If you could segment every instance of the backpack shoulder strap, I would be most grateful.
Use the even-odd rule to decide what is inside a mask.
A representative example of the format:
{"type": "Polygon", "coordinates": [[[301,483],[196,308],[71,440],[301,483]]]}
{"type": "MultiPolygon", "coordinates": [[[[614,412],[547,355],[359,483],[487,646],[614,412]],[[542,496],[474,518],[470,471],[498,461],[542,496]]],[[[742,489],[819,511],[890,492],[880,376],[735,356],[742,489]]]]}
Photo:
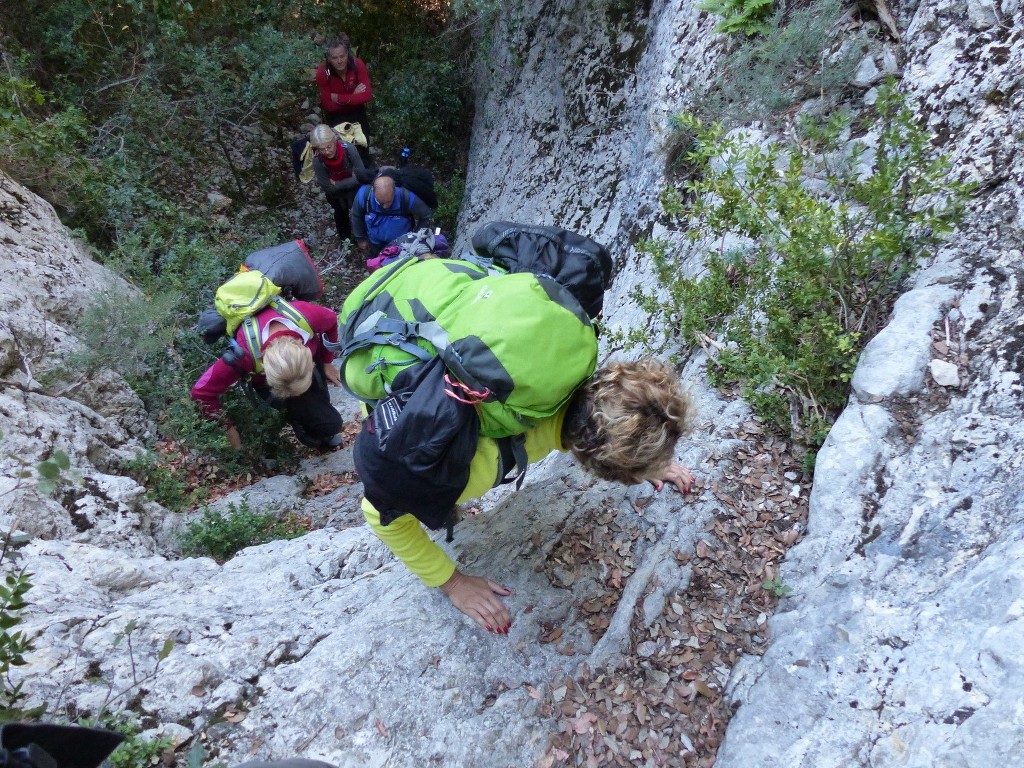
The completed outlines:
{"type": "Polygon", "coordinates": [[[276,298],[269,304],[284,317],[295,324],[312,337],[317,335],[313,330],[307,319],[285,299],[276,298]]]}
{"type": "Polygon", "coordinates": [[[254,316],[249,316],[243,322],[241,326],[243,333],[245,344],[253,361],[253,373],[257,374],[262,373],[263,368],[261,359],[262,353],[258,324],[254,316]]]}
{"type": "Polygon", "coordinates": [[[398,187],[399,192],[400,214],[413,219],[411,210],[412,204],[412,195],[411,191],[404,187],[398,187]]]}

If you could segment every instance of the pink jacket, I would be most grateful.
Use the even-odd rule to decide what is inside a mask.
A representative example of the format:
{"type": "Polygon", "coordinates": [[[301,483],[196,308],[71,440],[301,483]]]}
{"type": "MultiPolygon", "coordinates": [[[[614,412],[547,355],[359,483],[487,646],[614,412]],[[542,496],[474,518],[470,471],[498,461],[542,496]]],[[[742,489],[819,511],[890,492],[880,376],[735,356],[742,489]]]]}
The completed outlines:
{"type": "MultiPolygon", "coordinates": [[[[208,368],[191,389],[191,398],[196,401],[207,418],[216,419],[221,411],[220,397],[231,387],[254,369],[253,358],[246,344],[243,329],[239,328],[234,338],[244,353],[237,366],[232,366],[220,359],[208,368]]],[[[334,354],[324,346],[323,339],[336,343],[338,336],[338,319],[336,313],[328,308],[319,305],[301,301],[291,301],[291,305],[308,321],[314,333],[307,343],[315,361],[325,365],[333,362],[334,354]]],[[[275,309],[268,307],[255,314],[260,329],[270,320],[282,316],[275,309]]],[[[265,378],[260,374],[252,374],[253,382],[262,382],[265,378]]]]}

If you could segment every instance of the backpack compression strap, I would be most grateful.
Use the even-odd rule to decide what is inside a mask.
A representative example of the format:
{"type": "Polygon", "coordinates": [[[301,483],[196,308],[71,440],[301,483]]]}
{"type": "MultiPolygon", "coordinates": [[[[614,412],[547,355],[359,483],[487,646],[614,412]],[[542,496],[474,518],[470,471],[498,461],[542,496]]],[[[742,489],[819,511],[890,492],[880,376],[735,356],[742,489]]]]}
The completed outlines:
{"type": "Polygon", "coordinates": [[[425,322],[418,322],[389,317],[382,311],[378,310],[367,317],[354,329],[352,334],[341,347],[339,353],[341,360],[339,367],[340,378],[344,389],[359,400],[370,402],[353,391],[347,383],[345,373],[347,360],[354,353],[362,349],[379,344],[395,347],[413,356],[413,359],[403,363],[390,363],[383,359],[377,361],[367,369],[367,374],[384,365],[408,365],[431,359],[449,346],[448,334],[442,326],[435,321],[425,322]],[[433,345],[437,352],[432,354],[415,343],[415,339],[424,339],[433,345]]]}

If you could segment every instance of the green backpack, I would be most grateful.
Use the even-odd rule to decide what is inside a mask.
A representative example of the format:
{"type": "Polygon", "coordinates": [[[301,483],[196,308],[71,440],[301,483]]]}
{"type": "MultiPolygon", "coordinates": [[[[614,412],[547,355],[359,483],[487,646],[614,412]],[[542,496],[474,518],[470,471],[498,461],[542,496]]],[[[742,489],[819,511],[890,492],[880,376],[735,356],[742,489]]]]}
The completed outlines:
{"type": "Polygon", "coordinates": [[[504,274],[461,260],[406,257],[371,275],[350,294],[341,311],[339,341],[330,347],[339,353],[341,378],[347,389],[359,399],[374,404],[388,396],[393,378],[410,364],[440,356],[462,401],[474,404],[480,420],[480,434],[497,439],[522,434],[539,420],[555,414],[596,368],[598,347],[595,328],[571,292],[550,278],[529,273],[504,274]]]}
{"type": "Polygon", "coordinates": [[[282,293],[282,289],[261,272],[257,270],[245,270],[238,273],[224,283],[217,289],[214,302],[216,310],[225,320],[227,325],[226,332],[229,337],[233,337],[239,326],[248,318],[270,304],[271,300],[282,293]]]}

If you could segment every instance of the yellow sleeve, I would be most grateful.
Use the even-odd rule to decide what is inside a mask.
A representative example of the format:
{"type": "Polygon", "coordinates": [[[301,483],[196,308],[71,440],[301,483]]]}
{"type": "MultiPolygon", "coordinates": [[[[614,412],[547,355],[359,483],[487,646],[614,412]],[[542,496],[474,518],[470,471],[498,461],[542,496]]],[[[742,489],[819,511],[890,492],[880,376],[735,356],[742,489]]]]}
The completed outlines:
{"type": "MultiPolygon", "coordinates": [[[[455,571],[455,564],[442,548],[432,541],[420,522],[412,514],[403,515],[385,526],[381,524],[378,512],[365,497],[360,503],[364,516],[376,536],[428,587],[436,587],[445,583],[455,571]]],[[[459,498],[458,503],[480,496],[495,485],[498,465],[498,449],[493,439],[481,437],[471,464],[469,483],[459,498]]],[[[526,448],[530,463],[540,460],[554,449],[563,450],[560,438],[564,409],[553,416],[543,420],[526,433],[526,448]]]]}
{"type": "Polygon", "coordinates": [[[455,571],[455,564],[441,548],[431,540],[419,521],[413,515],[405,514],[385,526],[381,524],[378,512],[369,501],[364,498],[361,503],[363,514],[371,529],[392,552],[398,558],[429,587],[436,587],[445,583],[455,571]]]}
{"type": "MultiPolygon", "coordinates": [[[[457,501],[462,503],[470,499],[479,497],[496,485],[498,464],[498,447],[493,439],[481,436],[478,441],[477,450],[471,462],[469,482],[457,501]]],[[[525,447],[529,463],[533,464],[546,456],[553,450],[565,451],[561,443],[561,432],[566,408],[563,407],[552,416],[539,421],[525,433],[525,447]]]]}

